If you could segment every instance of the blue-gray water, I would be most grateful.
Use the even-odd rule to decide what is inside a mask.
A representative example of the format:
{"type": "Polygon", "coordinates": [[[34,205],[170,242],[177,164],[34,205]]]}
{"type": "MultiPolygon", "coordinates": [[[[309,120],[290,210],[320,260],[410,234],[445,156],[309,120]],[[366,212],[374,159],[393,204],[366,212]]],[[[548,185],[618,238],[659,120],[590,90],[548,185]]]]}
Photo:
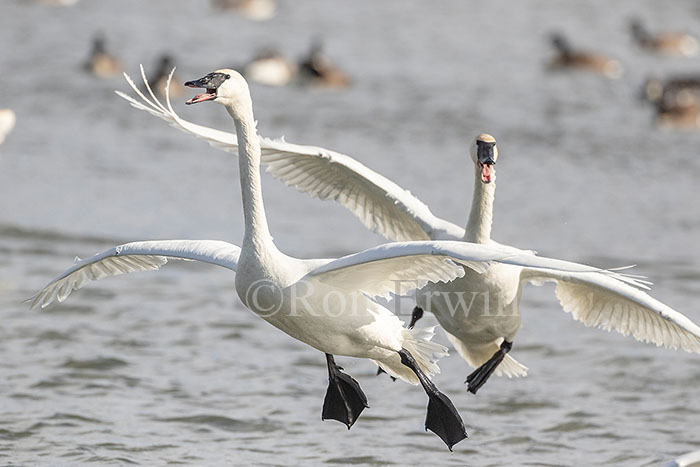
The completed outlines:
{"type": "MultiPolygon", "coordinates": [[[[140,62],[151,68],[163,50],[176,55],[180,80],[196,78],[216,68],[244,62],[260,48],[272,44],[293,58],[303,56],[314,37],[324,38],[326,51],[351,75],[355,85],[345,92],[251,86],[260,133],[349,153],[418,195],[439,215],[464,224],[471,197],[472,171],[466,148],[476,134],[486,131],[498,137],[500,151],[494,236],[497,240],[553,256],[610,267],[631,264],[654,281],[653,295],[700,323],[700,266],[700,134],[654,129],[650,110],[636,99],[646,75],[700,70],[699,59],[659,58],[634,49],[625,26],[630,15],[640,15],[654,28],[700,32],[700,9],[694,1],[494,1],[280,1],[278,15],[265,24],[211,11],[207,1],[84,0],[72,8],[54,8],[28,1],[4,0],[0,6],[0,107],[14,108],[18,125],[0,149],[0,459],[2,465],[163,465],[316,465],[320,464],[415,465],[656,465],[700,446],[700,358],[585,327],[560,310],[551,287],[526,289],[523,302],[524,323],[512,354],[531,369],[527,379],[493,379],[474,397],[461,384],[470,368],[456,355],[442,360],[437,385],[452,398],[465,419],[470,436],[450,454],[436,437],[422,430],[426,399],[421,389],[376,376],[370,362],[339,358],[342,365],[361,382],[371,405],[350,432],[340,423],[319,421],[327,379],[323,356],[267,325],[240,305],[230,272],[196,264],[170,264],[159,272],[109,278],[73,294],[65,304],[33,312],[22,302],[72,263],[74,255],[87,256],[124,241],[169,238],[211,238],[240,243],[243,223],[235,159],[128,106],[111,91],[128,89],[122,78],[100,80],[84,74],[80,67],[95,32],[102,31],[133,77],[140,62]],[[584,74],[550,74],[543,67],[551,52],[545,36],[554,29],[566,32],[579,47],[605,52],[621,60],[627,70],[615,82],[584,74]]],[[[272,232],[282,251],[304,257],[342,255],[382,242],[339,206],[314,201],[265,176],[263,183],[272,232]]],[[[182,98],[175,108],[186,119],[225,129],[232,126],[220,105],[183,106],[182,98]]],[[[406,318],[412,307],[407,300],[401,308],[406,318]]]]}

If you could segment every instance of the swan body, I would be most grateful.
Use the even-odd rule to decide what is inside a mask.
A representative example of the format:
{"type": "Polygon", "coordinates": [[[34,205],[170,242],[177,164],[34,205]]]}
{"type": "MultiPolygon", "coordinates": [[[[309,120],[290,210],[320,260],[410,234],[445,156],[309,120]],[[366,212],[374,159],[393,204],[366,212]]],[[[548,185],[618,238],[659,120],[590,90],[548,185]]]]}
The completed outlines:
{"type": "Polygon", "coordinates": [[[13,129],[15,125],[16,121],[16,117],[14,111],[10,109],[0,109],[0,144],[2,144],[7,136],[13,129]]]}
{"type": "MultiPolygon", "coordinates": [[[[355,214],[366,227],[392,240],[452,241],[447,244],[474,242],[513,255],[518,262],[499,261],[477,276],[467,268],[462,276],[448,283],[428,283],[418,294],[419,305],[433,312],[457,350],[472,366],[480,367],[507,341],[511,343],[520,325],[519,303],[523,284],[557,283],[556,295],[564,310],[586,325],[631,335],[637,340],[700,354],[700,328],[685,316],[648,295],[646,283],[631,276],[601,270],[574,271],[561,267],[550,268],[535,262],[540,258],[533,252],[499,244],[490,238],[495,187],[495,164],[498,157],[496,142],[490,135],[479,135],[469,150],[475,166],[475,190],[467,228],[462,228],[433,214],[428,207],[409,192],[348,156],[318,147],[297,145],[278,140],[259,138],[263,162],[273,176],[315,197],[338,202],[355,214]],[[465,299],[460,313],[455,313],[460,295],[465,299]]],[[[237,154],[236,135],[194,124],[181,119],[169,106],[143,96],[127,76],[134,91],[140,94],[140,101],[118,92],[135,107],[163,119],[175,127],[205,140],[215,147],[237,154]]],[[[526,368],[506,354],[493,372],[510,376],[525,375],[526,368]]]]}

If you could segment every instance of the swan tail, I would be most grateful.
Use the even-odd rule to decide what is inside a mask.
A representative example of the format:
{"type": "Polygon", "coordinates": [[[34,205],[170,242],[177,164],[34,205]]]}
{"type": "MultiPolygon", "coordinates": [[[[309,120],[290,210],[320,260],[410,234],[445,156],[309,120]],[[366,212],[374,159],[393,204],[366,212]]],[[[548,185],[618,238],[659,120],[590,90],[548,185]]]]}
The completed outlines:
{"type": "MultiPolygon", "coordinates": [[[[430,341],[434,335],[435,326],[427,328],[420,328],[408,329],[404,328],[402,332],[403,340],[402,347],[411,354],[421,368],[428,376],[432,376],[441,372],[437,363],[439,359],[448,355],[448,349],[440,344],[430,341]]],[[[387,358],[380,360],[375,360],[375,363],[391,376],[398,378],[415,385],[419,384],[419,380],[410,368],[402,364],[399,354],[395,354],[387,358]]]]}
{"type": "Polygon", "coordinates": [[[506,355],[495,371],[496,376],[506,376],[510,378],[517,377],[522,377],[527,376],[527,372],[528,368],[520,363],[509,355],[506,355]]]}
{"type": "MultiPolygon", "coordinates": [[[[475,347],[471,345],[469,348],[458,338],[446,332],[448,339],[458,352],[469,364],[475,368],[479,367],[485,363],[499,350],[502,339],[498,339],[487,345],[475,347]]],[[[508,354],[506,354],[503,360],[497,367],[493,373],[498,376],[517,377],[523,377],[527,375],[528,368],[520,363],[508,354]]]]}

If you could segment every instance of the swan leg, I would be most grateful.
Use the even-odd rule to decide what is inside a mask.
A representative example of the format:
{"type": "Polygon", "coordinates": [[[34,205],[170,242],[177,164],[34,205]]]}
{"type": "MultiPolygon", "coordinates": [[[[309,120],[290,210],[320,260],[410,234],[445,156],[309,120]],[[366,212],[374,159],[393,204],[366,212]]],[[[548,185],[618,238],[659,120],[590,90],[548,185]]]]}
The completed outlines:
{"type": "Polygon", "coordinates": [[[350,429],[361,413],[364,409],[369,407],[367,404],[367,399],[358,382],[350,376],[342,372],[342,367],[336,365],[333,355],[326,353],[326,357],[329,376],[329,384],[324,401],[322,413],[322,420],[332,419],[342,422],[350,429]]]}
{"type": "Polygon", "coordinates": [[[399,353],[402,364],[410,368],[416,375],[429,398],[425,423],[425,429],[432,431],[442,439],[451,451],[453,445],[468,437],[464,424],[460,415],[448,397],[444,394],[440,392],[434,384],[420,368],[415,360],[407,350],[403,349],[399,353]]]}
{"type": "MultiPolygon", "coordinates": [[[[376,376],[378,376],[384,373],[387,373],[380,367],[378,367],[377,371],[376,376]]],[[[389,377],[393,380],[391,381],[396,381],[396,377],[391,376],[389,377]]]]}
{"type": "Polygon", "coordinates": [[[418,320],[421,319],[424,313],[423,309],[418,306],[415,306],[413,310],[411,320],[408,329],[413,329],[413,328],[418,320]]]}
{"type": "Polygon", "coordinates": [[[468,386],[467,390],[475,395],[478,390],[488,379],[492,375],[496,368],[503,360],[512,347],[512,343],[504,340],[499,349],[490,359],[479,367],[467,377],[466,382],[468,386]]]}

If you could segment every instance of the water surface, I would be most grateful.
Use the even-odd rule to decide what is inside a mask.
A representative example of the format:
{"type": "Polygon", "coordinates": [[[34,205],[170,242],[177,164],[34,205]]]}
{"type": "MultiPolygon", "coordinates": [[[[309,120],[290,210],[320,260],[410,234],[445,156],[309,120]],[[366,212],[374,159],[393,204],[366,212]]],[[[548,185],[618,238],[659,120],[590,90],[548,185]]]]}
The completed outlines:
{"type": "MultiPolygon", "coordinates": [[[[498,137],[500,151],[494,236],[501,242],[538,250],[543,254],[610,267],[633,264],[656,283],[652,294],[700,323],[697,299],[700,289],[699,134],[656,130],[650,110],[636,100],[646,75],[698,70],[697,61],[647,56],[634,48],[626,31],[626,19],[637,13],[658,29],[700,30],[700,10],[693,1],[661,2],[449,1],[280,1],[278,17],[264,24],[212,12],[205,1],[84,0],[75,8],[53,8],[27,1],[5,0],[0,7],[0,106],[15,109],[18,125],[0,149],[0,463],[11,465],[229,465],[406,465],[656,465],[700,445],[700,361],[696,355],[665,350],[580,325],[560,310],[550,287],[527,289],[523,302],[524,323],[512,354],[531,369],[527,379],[493,379],[475,398],[461,384],[470,368],[456,355],[443,360],[436,383],[459,407],[471,435],[450,454],[436,437],[422,431],[426,399],[421,389],[376,376],[370,362],[339,358],[343,367],[361,382],[371,406],[349,433],[342,424],[319,421],[327,376],[323,356],[256,318],[238,302],[230,272],[197,264],[171,264],[159,272],[117,277],[85,287],[62,305],[31,312],[23,301],[71,264],[74,255],[84,257],[125,241],[172,238],[209,238],[241,243],[242,217],[236,160],[128,106],[111,91],[128,89],[122,79],[96,80],[79,69],[94,33],[101,30],[133,76],[142,62],[151,68],[163,50],[176,55],[180,80],[197,78],[214,69],[244,62],[259,48],[273,44],[292,57],[303,56],[314,37],[323,37],[327,52],[352,75],[354,86],[345,92],[251,86],[260,133],[346,152],[412,191],[441,216],[461,224],[466,222],[473,177],[466,149],[475,135],[485,131],[498,137]],[[613,82],[595,76],[546,72],[548,32],[562,29],[583,48],[603,51],[623,61],[624,77],[613,82]]],[[[265,176],[263,180],[270,227],[281,250],[301,257],[344,255],[382,242],[339,206],[312,200],[265,176]]],[[[184,106],[181,98],[174,107],[186,119],[228,130],[233,125],[218,105],[184,106]]],[[[407,319],[412,303],[404,301],[400,310],[407,319]]]]}

